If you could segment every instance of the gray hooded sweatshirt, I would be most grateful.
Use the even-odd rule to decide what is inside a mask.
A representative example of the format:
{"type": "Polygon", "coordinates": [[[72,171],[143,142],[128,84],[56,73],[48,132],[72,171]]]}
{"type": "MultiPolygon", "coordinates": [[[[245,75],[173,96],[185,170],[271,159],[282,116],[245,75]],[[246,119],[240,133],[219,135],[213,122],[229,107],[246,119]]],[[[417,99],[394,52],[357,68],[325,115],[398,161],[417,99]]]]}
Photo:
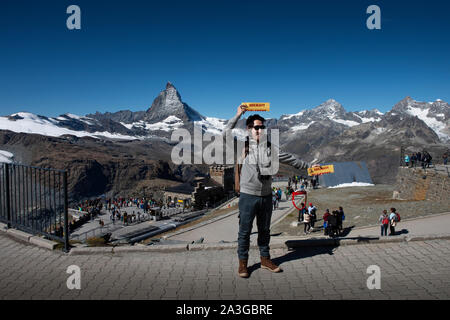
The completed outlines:
{"type": "MultiPolygon", "coordinates": [[[[272,189],[272,175],[276,174],[278,170],[278,166],[271,165],[277,160],[281,163],[287,164],[299,169],[305,169],[311,166],[309,164],[297,158],[291,154],[285,152],[281,152],[276,145],[269,143],[264,139],[258,144],[255,140],[250,137],[249,142],[249,152],[242,163],[240,182],[240,192],[247,194],[259,196],[264,196],[271,195],[272,189]],[[278,152],[278,159],[275,158],[278,152]]],[[[223,134],[230,133],[235,126],[240,117],[236,114],[228,123],[223,134]]],[[[242,158],[244,158],[244,153],[242,149],[242,158]]]]}

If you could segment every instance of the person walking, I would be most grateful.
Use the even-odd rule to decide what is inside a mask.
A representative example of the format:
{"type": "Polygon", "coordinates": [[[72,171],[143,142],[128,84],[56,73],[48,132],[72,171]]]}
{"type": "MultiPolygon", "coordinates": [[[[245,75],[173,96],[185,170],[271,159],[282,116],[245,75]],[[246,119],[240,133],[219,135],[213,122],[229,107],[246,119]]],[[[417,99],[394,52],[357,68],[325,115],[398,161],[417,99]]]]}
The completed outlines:
{"type": "Polygon", "coordinates": [[[383,211],[379,218],[379,222],[381,226],[381,236],[387,236],[387,232],[389,225],[390,221],[389,219],[389,215],[387,214],[387,210],[383,210],[383,211]]]}
{"type": "Polygon", "coordinates": [[[276,210],[277,206],[277,195],[273,189],[272,192],[272,198],[273,210],[276,210]]]}
{"type": "Polygon", "coordinates": [[[311,217],[309,213],[305,210],[303,218],[304,228],[304,232],[305,234],[309,234],[310,233],[311,223],[311,217]]]}
{"type": "Polygon", "coordinates": [[[317,215],[316,214],[317,208],[311,203],[309,203],[308,212],[308,213],[310,216],[310,222],[311,232],[314,231],[314,225],[317,219],[317,215]]]}
{"type": "MultiPolygon", "coordinates": [[[[250,237],[254,219],[256,218],[258,233],[258,238],[257,242],[259,247],[261,262],[261,267],[272,272],[280,272],[283,270],[270,259],[270,228],[272,213],[272,175],[277,174],[271,164],[275,156],[272,152],[274,146],[267,139],[264,131],[265,127],[265,119],[259,115],[255,114],[246,119],[246,125],[248,134],[241,157],[244,160],[237,167],[236,173],[238,178],[236,186],[239,190],[239,219],[238,248],[237,252],[239,260],[238,275],[244,278],[250,277],[247,266],[248,260],[248,254],[250,246],[250,237]]],[[[298,169],[305,169],[309,167],[307,163],[294,157],[290,154],[279,151],[276,160],[292,166],[298,169]]],[[[236,115],[228,122],[223,135],[229,135],[241,116],[246,112],[248,107],[245,104],[238,107],[236,115]]],[[[229,149],[234,151],[234,145],[229,149]]],[[[231,139],[226,139],[227,143],[231,139]]]]}
{"type": "Polygon", "coordinates": [[[299,211],[298,222],[303,222],[304,220],[304,216],[306,212],[306,208],[304,203],[301,203],[301,209],[299,211]]]}

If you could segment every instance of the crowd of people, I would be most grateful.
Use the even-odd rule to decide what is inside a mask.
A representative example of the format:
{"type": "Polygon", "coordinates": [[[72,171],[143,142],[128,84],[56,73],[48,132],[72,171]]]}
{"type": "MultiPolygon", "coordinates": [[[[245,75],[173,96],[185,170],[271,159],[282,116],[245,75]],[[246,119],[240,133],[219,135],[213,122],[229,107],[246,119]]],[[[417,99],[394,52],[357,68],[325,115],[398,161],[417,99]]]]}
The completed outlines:
{"type": "Polygon", "coordinates": [[[432,157],[427,151],[423,150],[422,152],[412,153],[410,156],[409,154],[405,154],[404,160],[406,167],[416,168],[419,164],[423,169],[428,168],[432,165],[432,157]]]}
{"type": "Polygon", "coordinates": [[[139,198],[123,198],[114,198],[105,200],[106,209],[111,212],[122,209],[122,208],[135,207],[142,210],[146,213],[153,207],[162,205],[153,199],[139,198]]]}
{"type": "Polygon", "coordinates": [[[71,232],[73,231],[87,222],[88,222],[99,216],[103,207],[102,198],[98,198],[96,199],[86,200],[76,205],[75,208],[80,212],[85,212],[77,220],[73,219],[69,225],[69,229],[71,232]]]}
{"type": "MultiPolygon", "coordinates": [[[[70,222],[69,227],[71,232],[78,228],[87,222],[91,221],[101,214],[101,210],[104,209],[110,213],[110,220],[114,223],[117,221],[121,221],[124,225],[128,225],[131,223],[144,221],[151,209],[160,204],[153,199],[137,198],[124,198],[121,197],[117,198],[108,198],[110,199],[101,198],[86,200],[72,207],[83,214],[76,220],[74,219],[70,222]],[[135,207],[137,210],[130,213],[123,209],[135,207]]],[[[99,223],[100,226],[104,226],[104,221],[100,218],[99,223]]]]}
{"type": "Polygon", "coordinates": [[[114,224],[116,220],[121,222],[125,225],[129,225],[131,223],[140,222],[144,220],[148,217],[148,214],[151,209],[162,205],[153,199],[137,198],[115,198],[113,199],[106,199],[106,208],[110,214],[110,219],[114,224]],[[122,209],[128,208],[132,208],[134,207],[139,210],[130,213],[122,209]]]}
{"type": "MultiPolygon", "coordinates": [[[[322,217],[323,221],[323,226],[324,234],[332,237],[341,235],[343,228],[342,229],[343,220],[345,220],[345,215],[342,207],[339,207],[339,209],[335,210],[330,213],[329,209],[326,210],[322,217]]],[[[302,209],[299,210],[298,221],[304,224],[304,233],[308,234],[314,231],[316,221],[318,221],[317,216],[317,209],[311,202],[307,208],[304,203],[301,203],[302,209]]]]}
{"type": "MultiPolygon", "coordinates": [[[[339,206],[339,208],[330,212],[327,208],[322,218],[323,222],[323,229],[324,235],[332,237],[341,236],[343,232],[343,222],[345,219],[345,214],[342,206],[339,206]]],[[[401,219],[400,215],[395,208],[390,208],[390,214],[385,209],[378,220],[381,227],[381,236],[388,236],[387,232],[389,228],[389,236],[395,235],[395,228],[401,219]]],[[[302,209],[299,210],[298,222],[304,224],[304,233],[309,234],[315,230],[315,224],[317,221],[317,209],[311,202],[307,208],[304,203],[301,203],[302,209]]]]}
{"type": "Polygon", "coordinates": [[[315,176],[308,180],[307,178],[302,176],[294,175],[294,176],[288,178],[288,188],[294,188],[294,190],[305,190],[309,188],[307,187],[315,189],[318,187],[318,183],[317,176],[315,176]]]}

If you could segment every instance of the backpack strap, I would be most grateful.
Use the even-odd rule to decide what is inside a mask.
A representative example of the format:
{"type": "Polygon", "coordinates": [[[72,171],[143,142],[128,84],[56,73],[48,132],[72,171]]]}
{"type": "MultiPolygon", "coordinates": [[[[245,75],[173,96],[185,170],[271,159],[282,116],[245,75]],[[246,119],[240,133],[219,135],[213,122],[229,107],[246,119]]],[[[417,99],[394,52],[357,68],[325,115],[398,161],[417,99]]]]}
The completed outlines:
{"type": "MultiPolygon", "coordinates": [[[[242,164],[241,162],[240,164],[238,160],[235,166],[235,183],[234,187],[235,193],[239,195],[240,191],[240,180],[242,168],[242,164]]],[[[247,136],[245,141],[244,150],[244,155],[242,161],[243,162],[246,157],[248,156],[249,152],[249,137],[247,136]]]]}

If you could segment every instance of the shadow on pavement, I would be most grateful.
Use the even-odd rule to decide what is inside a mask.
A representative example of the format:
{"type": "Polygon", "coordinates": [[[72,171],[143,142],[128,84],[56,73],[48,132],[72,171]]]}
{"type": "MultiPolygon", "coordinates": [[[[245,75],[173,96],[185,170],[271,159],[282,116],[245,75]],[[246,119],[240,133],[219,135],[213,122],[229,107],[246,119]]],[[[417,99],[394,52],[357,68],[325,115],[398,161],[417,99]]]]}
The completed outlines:
{"type": "MultiPolygon", "coordinates": [[[[333,251],[338,246],[330,247],[312,247],[302,248],[302,250],[295,250],[290,252],[283,256],[272,259],[273,262],[278,265],[282,268],[282,264],[293,260],[297,260],[318,255],[324,254],[333,255],[333,251]]],[[[261,263],[257,263],[248,267],[249,277],[255,271],[261,267],[261,263]]]]}
{"type": "Polygon", "coordinates": [[[354,224],[353,226],[347,227],[345,227],[342,231],[340,235],[342,237],[346,237],[351,231],[355,226],[354,224]]]}
{"type": "Polygon", "coordinates": [[[403,230],[397,231],[396,232],[395,231],[394,236],[398,235],[407,234],[410,232],[406,229],[401,229],[403,230]]]}

